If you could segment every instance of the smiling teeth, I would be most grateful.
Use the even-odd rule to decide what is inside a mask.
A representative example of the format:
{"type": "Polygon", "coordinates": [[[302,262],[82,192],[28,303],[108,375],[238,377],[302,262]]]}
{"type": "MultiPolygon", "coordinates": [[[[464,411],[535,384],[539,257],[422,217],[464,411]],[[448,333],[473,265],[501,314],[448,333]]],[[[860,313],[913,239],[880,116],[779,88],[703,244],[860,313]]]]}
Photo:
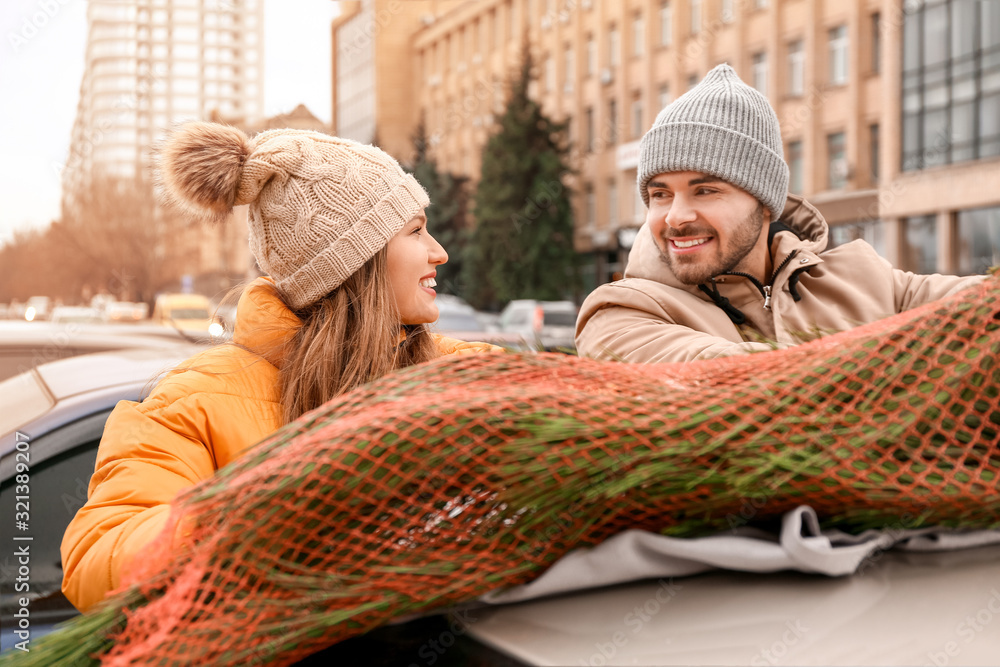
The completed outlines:
{"type": "Polygon", "coordinates": [[[429,279],[424,279],[419,282],[420,286],[427,288],[434,288],[437,284],[435,278],[427,278],[429,279]]]}
{"type": "Polygon", "coordinates": [[[681,248],[687,248],[699,245],[705,243],[709,240],[706,238],[702,239],[698,239],[689,241],[682,241],[674,240],[673,242],[676,247],[681,248]]]}

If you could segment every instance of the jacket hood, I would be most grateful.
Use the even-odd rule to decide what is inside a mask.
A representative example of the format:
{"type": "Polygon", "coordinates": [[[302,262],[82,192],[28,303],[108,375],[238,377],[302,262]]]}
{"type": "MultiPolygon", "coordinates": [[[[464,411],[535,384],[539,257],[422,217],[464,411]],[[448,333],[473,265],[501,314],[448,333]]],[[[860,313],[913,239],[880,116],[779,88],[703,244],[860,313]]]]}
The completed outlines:
{"type": "Polygon", "coordinates": [[[233,342],[261,356],[277,368],[281,368],[284,358],[284,349],[286,343],[302,325],[302,321],[287,307],[280,297],[273,280],[267,276],[257,278],[246,287],[238,302],[233,338],[233,342]]]}
{"type": "MultiPolygon", "coordinates": [[[[792,230],[800,239],[794,243],[796,247],[818,254],[826,249],[829,233],[828,225],[815,207],[798,195],[788,195],[782,216],[779,221],[792,230]]],[[[630,252],[624,276],[628,278],[641,278],[651,280],[682,289],[697,290],[697,286],[685,285],[680,282],[661,258],[659,250],[652,237],[647,224],[644,223],[638,233],[630,252]]],[[[785,232],[777,234],[771,249],[773,257],[776,249],[789,235],[785,232]]]]}

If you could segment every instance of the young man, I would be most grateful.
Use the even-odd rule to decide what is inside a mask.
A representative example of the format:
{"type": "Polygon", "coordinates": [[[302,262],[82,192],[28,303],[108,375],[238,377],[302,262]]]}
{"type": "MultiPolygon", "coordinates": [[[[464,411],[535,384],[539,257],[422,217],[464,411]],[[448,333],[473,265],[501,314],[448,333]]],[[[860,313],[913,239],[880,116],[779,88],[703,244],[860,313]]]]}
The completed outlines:
{"type": "Polygon", "coordinates": [[[919,275],[897,270],[861,240],[826,251],[829,228],[814,206],[787,192],[789,172],[783,158],[778,118],[763,94],[741,82],[733,69],[723,63],[712,70],[699,85],[663,109],[639,144],[638,188],[649,212],[631,251],[624,279],[598,288],[584,301],[577,323],[576,345],[580,355],[637,362],[675,362],[717,357],[788,346],[871,322],[956,292],[983,278],[919,275]]]}

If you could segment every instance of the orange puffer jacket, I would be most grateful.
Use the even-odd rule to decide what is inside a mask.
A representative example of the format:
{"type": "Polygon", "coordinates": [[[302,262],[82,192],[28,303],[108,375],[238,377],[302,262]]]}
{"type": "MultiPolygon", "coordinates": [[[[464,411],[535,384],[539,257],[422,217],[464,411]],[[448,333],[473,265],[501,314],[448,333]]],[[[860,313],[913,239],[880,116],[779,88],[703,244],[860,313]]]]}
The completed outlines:
{"type": "MultiPolygon", "coordinates": [[[[86,610],[119,586],[121,575],[131,557],[160,533],[168,517],[171,500],[181,491],[209,477],[254,444],[282,426],[279,386],[280,348],[302,323],[282,302],[268,278],[259,278],[246,289],[238,304],[233,343],[206,349],[168,373],[143,402],[121,401],[108,419],[85,503],[68,526],[61,547],[64,575],[62,589],[67,598],[80,610],[86,610]]],[[[503,350],[485,343],[471,343],[435,336],[442,356],[503,350]]]]}

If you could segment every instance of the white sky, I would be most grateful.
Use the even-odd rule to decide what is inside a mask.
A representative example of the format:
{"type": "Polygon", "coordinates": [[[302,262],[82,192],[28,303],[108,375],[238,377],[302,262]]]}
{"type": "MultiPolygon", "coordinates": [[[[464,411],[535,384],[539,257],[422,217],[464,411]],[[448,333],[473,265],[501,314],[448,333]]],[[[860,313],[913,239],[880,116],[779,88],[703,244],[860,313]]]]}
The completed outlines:
{"type": "MultiPolygon", "coordinates": [[[[59,216],[60,182],[56,167],[66,159],[83,70],[86,39],[86,0],[1,0],[0,5],[0,244],[10,239],[15,229],[43,226],[59,216]]],[[[318,117],[328,123],[331,118],[331,89],[330,24],[337,11],[335,3],[329,0],[264,0],[265,116],[291,111],[298,103],[303,103],[318,117]]]]}

